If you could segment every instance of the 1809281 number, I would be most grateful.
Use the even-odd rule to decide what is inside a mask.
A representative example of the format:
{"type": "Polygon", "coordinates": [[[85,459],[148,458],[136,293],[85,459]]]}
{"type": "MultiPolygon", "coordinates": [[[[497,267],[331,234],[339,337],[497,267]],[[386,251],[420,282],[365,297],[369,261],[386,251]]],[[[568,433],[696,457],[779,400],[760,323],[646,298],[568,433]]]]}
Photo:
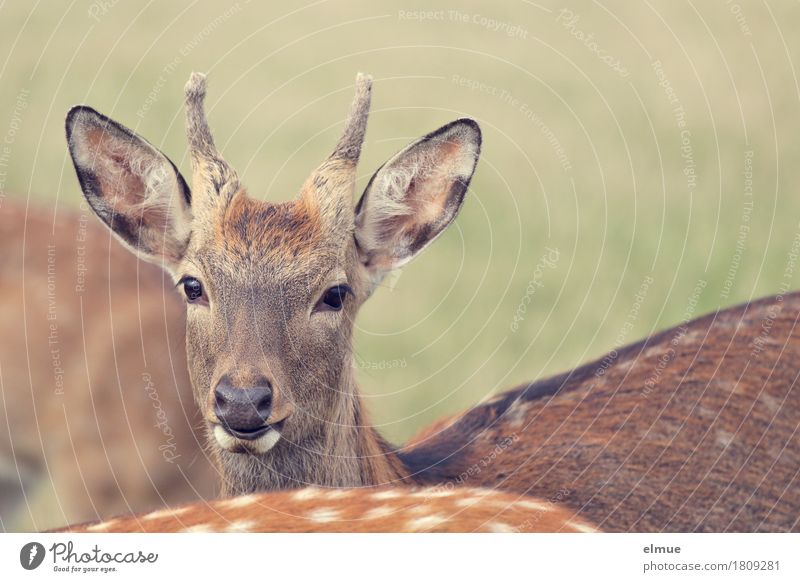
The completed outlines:
{"type": "Polygon", "coordinates": [[[734,570],[745,571],[762,570],[766,571],[779,570],[779,560],[740,560],[734,562],[734,570]]]}

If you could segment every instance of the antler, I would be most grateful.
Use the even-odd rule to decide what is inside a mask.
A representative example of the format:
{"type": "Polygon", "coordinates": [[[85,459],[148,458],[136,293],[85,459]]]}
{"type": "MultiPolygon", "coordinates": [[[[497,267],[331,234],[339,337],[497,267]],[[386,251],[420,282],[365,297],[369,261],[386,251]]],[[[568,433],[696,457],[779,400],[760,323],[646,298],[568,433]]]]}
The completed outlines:
{"type": "Polygon", "coordinates": [[[314,209],[330,228],[331,233],[337,233],[346,237],[353,227],[353,202],[352,197],[356,174],[356,168],[365,136],[370,106],[372,81],[371,76],[359,73],[356,78],[355,95],[346,121],[344,130],[333,151],[311,176],[304,187],[302,195],[310,207],[314,209]]]}
{"type": "Polygon", "coordinates": [[[238,177],[235,171],[222,157],[215,145],[213,137],[205,116],[204,101],[207,83],[206,75],[194,72],[185,86],[185,93],[187,133],[194,175],[195,187],[199,181],[210,181],[211,191],[215,193],[222,193],[223,186],[231,185],[230,196],[239,188],[238,177]]]}
{"type": "Polygon", "coordinates": [[[355,95],[345,125],[344,131],[337,144],[331,157],[333,159],[341,159],[350,162],[354,165],[357,164],[365,135],[371,100],[372,76],[361,73],[356,76],[355,95]]]}

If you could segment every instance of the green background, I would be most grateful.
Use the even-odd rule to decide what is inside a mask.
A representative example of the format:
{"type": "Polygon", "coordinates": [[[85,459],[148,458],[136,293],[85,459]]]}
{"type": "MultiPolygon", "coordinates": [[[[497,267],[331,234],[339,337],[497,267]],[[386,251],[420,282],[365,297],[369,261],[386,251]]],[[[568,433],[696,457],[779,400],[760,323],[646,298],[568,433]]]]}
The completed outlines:
{"type": "Polygon", "coordinates": [[[0,140],[9,138],[1,194],[74,207],[81,198],[63,139],[63,118],[71,104],[86,103],[141,133],[167,153],[188,176],[182,118],[182,87],[192,70],[210,73],[209,116],[220,146],[254,196],[277,201],[296,196],[305,177],[329,151],[342,125],[357,70],[375,75],[373,110],[359,174],[360,189],[379,164],[411,140],[459,116],[475,117],[484,129],[483,156],[457,224],[400,274],[391,278],[363,309],[358,324],[359,377],[373,420],[389,438],[399,442],[435,418],[458,411],[505,388],[569,368],[691,316],[800,285],[782,275],[800,220],[798,142],[800,91],[794,65],[799,47],[800,11],[795,3],[717,2],[482,2],[317,2],[301,5],[252,2],[5,2],[0,5],[0,140]],[[704,284],[695,307],[693,291],[704,284]],[[422,20],[416,11],[436,11],[422,20]]]}

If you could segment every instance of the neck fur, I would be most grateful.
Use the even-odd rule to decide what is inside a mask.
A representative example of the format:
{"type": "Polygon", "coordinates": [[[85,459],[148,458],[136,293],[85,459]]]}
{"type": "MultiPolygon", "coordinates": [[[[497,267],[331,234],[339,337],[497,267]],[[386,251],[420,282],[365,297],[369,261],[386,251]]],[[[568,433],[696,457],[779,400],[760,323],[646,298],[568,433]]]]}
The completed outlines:
{"type": "Polygon", "coordinates": [[[367,421],[357,387],[349,370],[341,380],[338,392],[344,400],[336,409],[340,413],[323,425],[332,429],[309,435],[301,442],[292,443],[282,439],[268,452],[262,455],[231,453],[214,448],[223,479],[222,495],[235,495],[261,491],[288,489],[314,485],[325,487],[352,487],[397,484],[408,477],[408,471],[394,449],[367,421]]]}

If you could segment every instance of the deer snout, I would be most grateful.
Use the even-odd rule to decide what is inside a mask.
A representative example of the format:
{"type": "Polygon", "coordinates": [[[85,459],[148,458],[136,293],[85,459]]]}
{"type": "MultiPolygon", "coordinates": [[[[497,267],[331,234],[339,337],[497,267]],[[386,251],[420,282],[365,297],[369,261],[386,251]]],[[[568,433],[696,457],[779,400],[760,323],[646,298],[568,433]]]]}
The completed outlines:
{"type": "Polygon", "coordinates": [[[214,411],[216,416],[225,429],[238,438],[246,440],[252,440],[258,438],[270,429],[266,422],[272,411],[273,392],[270,384],[266,379],[257,386],[240,388],[232,386],[227,379],[223,378],[215,389],[215,398],[214,411]]]}

